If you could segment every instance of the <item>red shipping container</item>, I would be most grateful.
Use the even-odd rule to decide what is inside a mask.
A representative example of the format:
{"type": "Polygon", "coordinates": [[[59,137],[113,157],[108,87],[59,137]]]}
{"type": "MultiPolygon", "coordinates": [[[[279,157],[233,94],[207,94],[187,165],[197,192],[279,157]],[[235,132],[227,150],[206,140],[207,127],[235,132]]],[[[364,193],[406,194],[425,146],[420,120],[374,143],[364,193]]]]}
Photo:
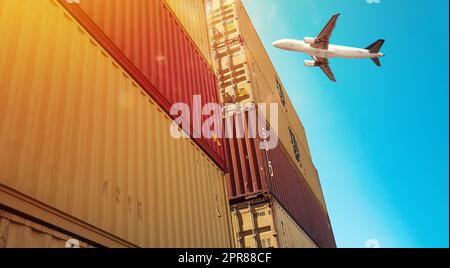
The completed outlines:
{"type": "Polygon", "coordinates": [[[274,149],[270,150],[260,149],[260,138],[248,138],[248,116],[244,115],[244,128],[246,131],[246,138],[241,138],[227,139],[227,146],[228,158],[230,162],[230,172],[227,177],[228,191],[231,203],[238,203],[249,198],[260,195],[273,197],[280,203],[305,232],[321,247],[328,248],[334,248],[336,245],[329,218],[326,212],[322,207],[319,201],[309,187],[305,179],[291,161],[289,155],[281,143],[274,149]]]}
{"type": "MultiPolygon", "coordinates": [[[[206,60],[172,13],[165,5],[163,0],[83,0],[78,3],[69,3],[65,0],[58,0],[77,20],[127,72],[168,114],[172,105],[180,102],[188,104],[192,114],[193,110],[193,95],[201,95],[202,104],[211,103],[220,103],[218,93],[216,78],[206,60]]],[[[226,170],[225,154],[222,140],[198,138],[196,142],[222,170],[226,170]]],[[[193,128],[191,124],[190,131],[193,137],[193,128]]],[[[202,122],[207,118],[203,115],[202,122]]]]}
{"type": "MultiPolygon", "coordinates": [[[[255,138],[249,138],[249,131],[248,116],[244,115],[243,117],[239,117],[245,134],[245,138],[238,138],[226,139],[226,144],[227,158],[229,162],[229,173],[227,174],[228,194],[231,201],[233,203],[233,198],[237,202],[243,198],[251,196],[260,193],[266,192],[268,188],[267,177],[264,160],[260,148],[259,139],[255,138]]],[[[237,128],[233,128],[233,137],[237,137],[237,128]]]]}

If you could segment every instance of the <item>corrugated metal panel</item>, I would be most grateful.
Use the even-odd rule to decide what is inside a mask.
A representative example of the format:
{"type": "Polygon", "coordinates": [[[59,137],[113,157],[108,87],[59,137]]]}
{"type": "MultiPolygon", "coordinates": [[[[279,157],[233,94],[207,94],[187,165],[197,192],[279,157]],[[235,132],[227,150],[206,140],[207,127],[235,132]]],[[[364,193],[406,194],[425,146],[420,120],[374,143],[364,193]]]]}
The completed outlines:
{"type": "Polygon", "coordinates": [[[316,248],[318,247],[305,233],[301,228],[289,215],[284,209],[276,200],[272,200],[272,206],[273,216],[275,224],[277,231],[278,242],[280,248],[316,248]]]}
{"type": "MultiPolygon", "coordinates": [[[[65,234],[19,216],[5,211],[0,208],[0,248],[65,248],[68,241],[74,238],[65,234]]],[[[77,245],[81,248],[91,248],[92,246],[82,241],[77,240],[77,245]]]]}
{"type": "MultiPolygon", "coordinates": [[[[167,7],[162,0],[149,1],[145,0],[84,0],[77,4],[70,4],[63,0],[58,0],[78,21],[113,57],[126,72],[169,114],[172,104],[181,102],[188,104],[193,111],[193,95],[201,95],[202,104],[219,102],[216,78],[199,50],[167,7]]],[[[223,141],[218,142],[213,139],[202,138],[195,140],[222,169],[226,169],[225,153],[222,146],[223,141]]],[[[203,122],[207,117],[202,117],[203,122]]],[[[194,122],[192,116],[190,122],[194,122]]]]}
{"type": "Polygon", "coordinates": [[[277,148],[270,150],[265,154],[266,162],[270,161],[273,171],[273,176],[270,176],[269,183],[269,191],[282,206],[312,239],[321,247],[332,248],[336,247],[333,233],[330,221],[327,214],[314,194],[308,186],[306,181],[301,174],[292,164],[287,154],[282,146],[278,146],[277,148]]]}
{"type": "MultiPolygon", "coordinates": [[[[239,199],[245,196],[252,195],[267,191],[267,178],[263,156],[260,152],[260,147],[259,140],[250,138],[249,137],[248,128],[249,130],[247,114],[243,114],[242,118],[238,116],[245,132],[245,138],[235,138],[227,139],[226,143],[229,162],[230,167],[230,171],[227,176],[228,188],[228,194],[231,199],[239,199]]],[[[236,137],[237,127],[233,129],[233,136],[236,137]]]]}
{"type": "Polygon", "coordinates": [[[313,163],[307,142],[305,131],[287,94],[243,5],[240,0],[208,0],[209,26],[213,34],[211,35],[214,58],[216,62],[215,66],[218,78],[222,103],[275,103],[279,104],[278,129],[278,136],[293,162],[306,179],[309,185],[325,209],[326,207],[318,175],[313,163]]]}
{"type": "Polygon", "coordinates": [[[0,184],[15,190],[138,246],[151,247],[231,247],[231,242],[227,200],[224,174],[191,139],[173,140],[169,133],[172,120],[122,68],[55,1],[25,1],[19,5],[15,0],[2,0],[0,4],[0,81],[0,161],[0,184]]]}
{"type": "Polygon", "coordinates": [[[205,4],[204,0],[165,0],[168,5],[173,12],[179,20],[183,26],[186,31],[198,47],[209,64],[211,64],[211,58],[207,24],[206,15],[205,4]]]}
{"type": "Polygon", "coordinates": [[[305,233],[297,224],[275,200],[268,200],[261,203],[246,202],[235,205],[232,209],[232,219],[235,235],[237,245],[242,248],[269,248],[273,247],[288,248],[317,248],[317,246],[305,233]]]}

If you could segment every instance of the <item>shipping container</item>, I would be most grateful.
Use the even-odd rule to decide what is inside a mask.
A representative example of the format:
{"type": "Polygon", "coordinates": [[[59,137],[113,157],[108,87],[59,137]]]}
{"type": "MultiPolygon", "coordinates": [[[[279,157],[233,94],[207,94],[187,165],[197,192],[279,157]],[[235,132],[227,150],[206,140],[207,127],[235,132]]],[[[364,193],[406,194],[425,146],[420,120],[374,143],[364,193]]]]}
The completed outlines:
{"type": "Polygon", "coordinates": [[[260,149],[260,140],[256,138],[249,138],[249,118],[247,112],[241,117],[237,115],[232,118],[235,120],[239,119],[241,126],[240,128],[244,130],[244,138],[237,138],[237,126],[232,129],[234,138],[230,138],[226,139],[226,149],[229,162],[230,170],[227,176],[227,182],[229,198],[232,203],[237,202],[243,198],[266,192],[268,191],[268,182],[263,155],[260,149]]]}
{"type": "Polygon", "coordinates": [[[219,83],[219,89],[222,103],[226,106],[224,114],[229,117],[228,111],[233,111],[233,104],[238,103],[244,104],[251,103],[275,103],[279,105],[278,124],[278,135],[280,142],[286,149],[292,161],[303,176],[325,210],[326,206],[317,170],[314,166],[308,145],[304,128],[274,67],[241,1],[237,0],[208,0],[207,8],[209,19],[209,25],[211,33],[212,53],[216,62],[215,67],[219,83]]]}
{"type": "Polygon", "coordinates": [[[71,247],[82,248],[92,248],[93,246],[77,238],[75,238],[69,235],[43,225],[37,222],[23,217],[0,208],[0,248],[67,248],[71,247]]]}
{"type": "Polygon", "coordinates": [[[277,233],[272,215],[272,209],[269,202],[265,202],[258,204],[253,204],[250,202],[236,205],[231,208],[232,221],[236,243],[239,248],[278,248],[277,233]]]}
{"type": "MultiPolygon", "coordinates": [[[[63,7],[58,1],[25,1],[19,5],[16,0],[1,0],[0,8],[0,109],[0,204],[94,243],[100,246],[129,247],[232,247],[229,209],[225,177],[220,167],[191,139],[173,139],[170,134],[171,119],[165,111],[131,75],[63,7]]],[[[97,9],[105,1],[94,1],[97,9]]],[[[144,1],[151,6],[159,1],[144,1]]],[[[113,3],[118,7],[118,1],[107,1],[113,3]]]]}
{"type": "MultiPolygon", "coordinates": [[[[227,139],[227,150],[230,160],[230,172],[227,176],[228,190],[231,205],[238,204],[254,198],[269,197],[273,197],[292,217],[303,230],[315,243],[321,247],[336,247],[329,218],[326,211],[312,191],[302,174],[294,165],[284,147],[280,144],[274,149],[261,148],[259,143],[263,140],[259,138],[249,138],[247,131],[244,138],[239,138],[227,139]]],[[[248,129],[249,119],[247,112],[243,117],[244,129],[248,129]]]]}
{"type": "MultiPolygon", "coordinates": [[[[170,113],[172,105],[178,103],[187,103],[192,113],[194,106],[193,96],[200,96],[202,104],[211,103],[219,103],[217,80],[209,64],[198,47],[191,39],[196,37],[191,28],[191,37],[185,30],[164,0],[85,0],[74,3],[64,0],[58,0],[81,25],[116,61],[162,108],[166,113],[170,113]]],[[[194,129],[194,125],[190,123],[190,133],[198,144],[222,169],[226,170],[225,152],[222,146],[224,142],[220,139],[211,139],[203,137],[200,129],[194,129]]],[[[183,118],[185,122],[194,122],[193,116],[189,118],[183,118]]],[[[207,116],[201,116],[202,123],[206,120],[207,116]]]]}
{"type": "Polygon", "coordinates": [[[265,200],[267,201],[257,202],[250,201],[235,205],[231,209],[233,227],[236,244],[241,248],[317,248],[317,246],[290,217],[276,201],[265,200]]]}
{"type": "Polygon", "coordinates": [[[164,0],[189,35],[193,41],[197,46],[209,64],[211,64],[211,59],[208,29],[206,17],[206,13],[205,0],[164,0]]]}

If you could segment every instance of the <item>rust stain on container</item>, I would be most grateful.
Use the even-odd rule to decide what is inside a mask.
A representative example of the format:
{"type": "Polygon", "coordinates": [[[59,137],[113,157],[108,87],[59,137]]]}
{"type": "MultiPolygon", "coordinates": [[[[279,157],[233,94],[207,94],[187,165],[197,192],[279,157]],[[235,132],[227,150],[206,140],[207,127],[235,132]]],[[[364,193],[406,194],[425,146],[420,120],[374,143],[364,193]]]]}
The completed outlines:
{"type": "MultiPolygon", "coordinates": [[[[25,209],[35,203],[49,206],[42,215],[53,209],[59,214],[75,219],[88,226],[96,228],[128,243],[142,247],[232,247],[225,178],[220,168],[190,139],[171,139],[169,127],[172,121],[160,106],[130,76],[75,19],[68,14],[57,1],[26,1],[18,5],[15,0],[2,0],[0,6],[0,48],[0,149],[0,202],[11,207],[18,206],[13,200],[29,200],[29,205],[19,206],[25,209]],[[12,191],[21,198],[11,199],[12,191]]],[[[80,226],[78,235],[97,243],[80,226]]],[[[106,2],[93,0],[96,9],[106,2]]],[[[47,217],[48,224],[53,224],[54,217],[47,217]]],[[[153,4],[159,1],[144,1],[153,4]]]]}
{"type": "MultiPolygon", "coordinates": [[[[162,108],[168,114],[172,105],[176,103],[186,103],[193,112],[193,95],[200,95],[202,103],[219,103],[216,77],[199,49],[190,37],[196,35],[191,31],[191,36],[187,33],[163,0],[84,0],[77,4],[70,4],[63,0],[58,0],[76,19],[118,63],[162,108]]],[[[219,144],[225,144],[221,139],[218,144],[214,139],[196,138],[197,143],[222,169],[226,171],[225,151],[219,144]]],[[[190,130],[193,137],[201,136],[201,130],[195,129],[191,123],[190,130]]],[[[184,118],[185,121],[194,122],[192,118],[184,118]]],[[[208,118],[201,117],[202,122],[208,118]]],[[[188,30],[193,27],[186,27],[188,30]]]]}

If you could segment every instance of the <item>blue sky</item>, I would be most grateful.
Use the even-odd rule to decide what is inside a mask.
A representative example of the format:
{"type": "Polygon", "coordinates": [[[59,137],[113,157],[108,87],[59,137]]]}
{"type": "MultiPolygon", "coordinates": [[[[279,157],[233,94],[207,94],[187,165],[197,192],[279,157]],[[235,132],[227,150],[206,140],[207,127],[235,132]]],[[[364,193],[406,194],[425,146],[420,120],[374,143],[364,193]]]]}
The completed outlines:
{"type": "Polygon", "coordinates": [[[382,4],[369,4],[364,0],[244,0],[245,5],[276,68],[305,126],[315,164],[319,172],[337,242],[339,247],[364,247],[367,239],[378,239],[382,247],[449,247],[449,85],[448,0],[425,1],[415,0],[381,0],[382,4]],[[388,40],[382,50],[387,56],[382,59],[383,68],[378,68],[369,60],[355,60],[333,59],[330,64],[338,80],[337,84],[331,83],[319,69],[303,67],[303,62],[309,56],[274,49],[271,44],[274,40],[285,38],[302,39],[306,36],[316,36],[332,15],[338,12],[342,14],[331,41],[336,44],[354,46],[363,48],[380,38],[388,40]]]}

